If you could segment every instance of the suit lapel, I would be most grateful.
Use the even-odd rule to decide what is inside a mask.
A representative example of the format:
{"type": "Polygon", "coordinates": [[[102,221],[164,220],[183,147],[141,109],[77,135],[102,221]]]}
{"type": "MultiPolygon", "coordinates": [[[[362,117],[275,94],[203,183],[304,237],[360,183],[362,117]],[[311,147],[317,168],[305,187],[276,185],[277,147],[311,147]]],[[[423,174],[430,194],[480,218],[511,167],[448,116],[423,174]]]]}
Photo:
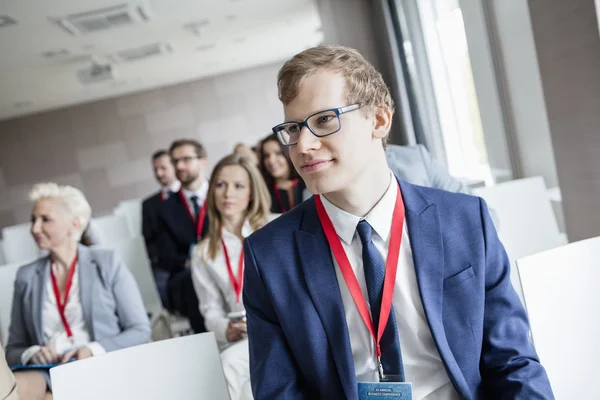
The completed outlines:
{"type": "MultiPolygon", "coordinates": [[[[195,238],[190,243],[196,243],[196,231],[195,222],[190,219],[186,206],[178,193],[174,193],[167,201],[172,205],[169,210],[172,218],[171,223],[174,229],[180,232],[181,235],[189,241],[190,239],[195,238]]],[[[207,228],[206,223],[204,228],[207,228]]]]}
{"type": "Polygon", "coordinates": [[[93,259],[90,250],[84,246],[78,246],[78,268],[79,278],[80,298],[84,320],[90,332],[91,338],[94,338],[93,315],[93,300],[94,286],[96,279],[96,263],[93,259]]]}
{"type": "Polygon", "coordinates": [[[36,337],[36,342],[45,344],[43,332],[42,312],[49,272],[50,264],[49,256],[48,257],[38,260],[38,264],[36,270],[36,275],[32,283],[32,315],[33,331],[36,337]]]}
{"type": "Polygon", "coordinates": [[[406,210],[406,219],[413,256],[414,266],[421,298],[431,333],[442,360],[451,379],[462,397],[469,398],[469,392],[467,384],[459,368],[448,344],[443,323],[443,293],[444,271],[444,255],[441,229],[438,212],[436,205],[427,201],[416,187],[400,181],[401,188],[406,210]]]}
{"type": "Polygon", "coordinates": [[[357,398],[357,386],[347,325],[343,305],[333,262],[331,256],[331,252],[317,215],[313,197],[305,208],[302,230],[296,232],[295,236],[299,251],[300,259],[308,289],[327,334],[335,363],[347,398],[357,398]]]}

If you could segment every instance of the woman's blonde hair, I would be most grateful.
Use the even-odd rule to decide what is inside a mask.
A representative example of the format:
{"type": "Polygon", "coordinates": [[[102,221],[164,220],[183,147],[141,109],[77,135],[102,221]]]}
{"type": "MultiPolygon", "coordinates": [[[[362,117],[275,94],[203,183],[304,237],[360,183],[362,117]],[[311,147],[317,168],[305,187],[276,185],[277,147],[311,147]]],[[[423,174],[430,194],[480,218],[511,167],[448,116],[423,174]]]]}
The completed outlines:
{"type": "Polygon", "coordinates": [[[209,227],[208,236],[203,239],[203,247],[207,242],[209,259],[214,260],[221,246],[221,239],[222,223],[221,216],[216,206],[215,195],[218,175],[223,168],[229,166],[240,166],[248,173],[250,184],[251,193],[246,218],[253,230],[261,228],[268,220],[271,204],[271,197],[262,177],[257,167],[247,158],[234,153],[221,159],[217,164],[212,173],[207,198],[207,209],[209,220],[209,227]]]}
{"type": "Polygon", "coordinates": [[[79,241],[91,217],[92,210],[90,205],[81,191],[75,187],[48,182],[49,183],[39,183],[33,186],[29,194],[29,198],[34,204],[40,200],[47,199],[51,199],[57,201],[62,205],[69,215],[78,219],[80,225],[80,229],[74,239],[79,241]]]}
{"type": "MultiPolygon", "coordinates": [[[[297,54],[283,65],[278,74],[277,82],[279,99],[285,106],[295,99],[304,80],[318,72],[325,70],[341,74],[346,82],[346,105],[361,104],[361,110],[368,113],[378,108],[387,108],[393,113],[395,109],[394,103],[388,87],[385,83],[382,75],[356,50],[348,47],[325,45],[311,48],[297,54]]],[[[388,134],[383,141],[384,147],[389,135],[388,134]]]]}

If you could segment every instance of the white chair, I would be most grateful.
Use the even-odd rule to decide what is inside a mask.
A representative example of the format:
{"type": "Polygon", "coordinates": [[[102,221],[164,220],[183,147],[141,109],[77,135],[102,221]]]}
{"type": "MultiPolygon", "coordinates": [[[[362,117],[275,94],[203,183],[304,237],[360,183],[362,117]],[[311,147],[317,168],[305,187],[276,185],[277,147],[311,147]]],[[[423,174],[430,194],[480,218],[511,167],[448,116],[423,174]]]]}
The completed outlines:
{"type": "Polygon", "coordinates": [[[515,263],[517,259],[566,244],[564,236],[560,233],[553,210],[548,197],[543,179],[538,177],[510,181],[487,188],[478,188],[473,190],[473,194],[482,197],[487,203],[489,208],[493,209],[498,235],[505,248],[511,263],[511,281],[521,299],[523,299],[515,263]]]}
{"type": "Polygon", "coordinates": [[[100,244],[100,247],[112,249],[120,256],[125,264],[131,271],[136,281],[142,296],[146,310],[152,313],[158,313],[162,308],[161,302],[156,285],[149,260],[147,255],[143,238],[139,236],[132,238],[126,238],[119,241],[114,241],[109,245],[100,244]]]}
{"type": "Polygon", "coordinates": [[[13,294],[14,292],[14,283],[17,271],[24,264],[18,263],[5,265],[0,266],[0,342],[4,346],[6,345],[8,338],[8,334],[11,318],[13,294]]]}
{"type": "Polygon", "coordinates": [[[40,252],[30,232],[31,223],[27,223],[8,227],[2,229],[2,233],[3,239],[2,243],[5,259],[7,263],[25,263],[40,257],[40,252]]]}
{"type": "Polygon", "coordinates": [[[521,259],[517,261],[521,283],[530,321],[533,341],[541,361],[548,373],[556,399],[600,399],[600,387],[595,383],[598,376],[596,361],[600,358],[600,323],[596,320],[600,313],[600,236],[563,246],[521,259]]]}
{"type": "Polygon", "coordinates": [[[101,244],[105,247],[110,247],[115,243],[117,243],[124,239],[131,238],[133,237],[126,220],[124,216],[120,215],[110,215],[93,219],[101,237],[101,244]]]}
{"type": "Polygon", "coordinates": [[[121,202],[115,210],[113,214],[123,216],[126,220],[131,233],[133,236],[137,236],[141,234],[142,230],[142,200],[134,199],[121,202]]]}
{"type": "Polygon", "coordinates": [[[186,400],[230,400],[216,340],[213,332],[185,337],[167,340],[129,348],[56,367],[50,370],[53,387],[53,395],[56,400],[125,400],[136,399],[159,400],[169,399],[186,400]]]}
{"type": "Polygon", "coordinates": [[[154,335],[163,325],[167,330],[166,336],[170,337],[181,336],[191,332],[191,327],[188,319],[183,317],[170,316],[163,308],[149,260],[147,254],[144,241],[141,235],[133,238],[127,238],[116,241],[106,245],[102,244],[100,247],[112,249],[122,258],[125,264],[131,271],[138,286],[147,312],[150,318],[153,330],[153,338],[157,340],[164,338],[162,334],[154,335]]]}
{"type": "Polygon", "coordinates": [[[2,265],[6,264],[6,260],[4,254],[3,246],[3,242],[4,241],[0,240],[0,265],[2,265]]]}

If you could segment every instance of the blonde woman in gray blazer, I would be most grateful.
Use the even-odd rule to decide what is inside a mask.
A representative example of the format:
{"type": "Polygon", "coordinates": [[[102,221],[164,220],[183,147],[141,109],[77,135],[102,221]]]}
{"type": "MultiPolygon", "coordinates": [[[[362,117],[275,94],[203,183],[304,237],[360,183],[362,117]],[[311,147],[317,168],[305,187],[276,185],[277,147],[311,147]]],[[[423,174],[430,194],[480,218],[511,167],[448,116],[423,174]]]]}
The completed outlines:
{"type": "MultiPolygon", "coordinates": [[[[77,244],[91,214],[91,209],[84,196],[78,189],[49,183],[36,185],[30,196],[33,203],[31,232],[40,248],[48,251],[49,255],[20,268],[16,277],[11,319],[6,355],[9,365],[45,364],[57,364],[99,355],[112,351],[148,342],[150,338],[150,326],[138,288],[130,272],[117,255],[111,251],[90,248],[77,244]]],[[[15,372],[19,393],[22,399],[51,399],[51,388],[48,372],[36,370],[15,372]]]]}

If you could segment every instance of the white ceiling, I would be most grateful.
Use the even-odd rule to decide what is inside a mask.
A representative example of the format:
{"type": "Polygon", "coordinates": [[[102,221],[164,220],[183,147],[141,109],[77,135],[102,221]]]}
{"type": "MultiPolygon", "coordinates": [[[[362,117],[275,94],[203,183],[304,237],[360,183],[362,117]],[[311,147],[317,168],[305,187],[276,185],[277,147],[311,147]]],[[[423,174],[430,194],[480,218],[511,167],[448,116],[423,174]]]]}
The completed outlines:
{"type": "Polygon", "coordinates": [[[138,1],[116,0],[63,0],[43,1],[12,0],[0,2],[0,16],[8,16],[18,22],[0,29],[0,120],[16,116],[192,80],[283,60],[304,49],[319,44],[323,39],[318,9],[314,0],[149,0],[144,2],[150,14],[150,21],[125,27],[77,36],[69,33],[51,19],[138,1]],[[173,49],[165,55],[134,62],[112,62],[116,72],[116,80],[83,85],[77,77],[78,70],[91,66],[90,55],[101,61],[120,51],[154,43],[166,43],[173,49]],[[208,20],[198,36],[185,27],[186,24],[208,20]],[[42,53],[65,49],[69,53],[48,59],[42,53]]]}

